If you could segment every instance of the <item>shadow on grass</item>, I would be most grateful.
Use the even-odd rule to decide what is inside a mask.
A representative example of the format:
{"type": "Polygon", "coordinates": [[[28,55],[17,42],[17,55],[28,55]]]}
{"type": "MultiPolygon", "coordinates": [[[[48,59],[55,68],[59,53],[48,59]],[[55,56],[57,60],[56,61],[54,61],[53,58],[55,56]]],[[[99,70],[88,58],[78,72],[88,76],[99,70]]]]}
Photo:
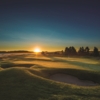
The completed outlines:
{"type": "Polygon", "coordinates": [[[35,65],[36,64],[17,64],[9,62],[3,62],[2,64],[1,62],[1,66],[0,64],[1,68],[5,68],[18,67],[27,67],[28,68],[35,65]]]}

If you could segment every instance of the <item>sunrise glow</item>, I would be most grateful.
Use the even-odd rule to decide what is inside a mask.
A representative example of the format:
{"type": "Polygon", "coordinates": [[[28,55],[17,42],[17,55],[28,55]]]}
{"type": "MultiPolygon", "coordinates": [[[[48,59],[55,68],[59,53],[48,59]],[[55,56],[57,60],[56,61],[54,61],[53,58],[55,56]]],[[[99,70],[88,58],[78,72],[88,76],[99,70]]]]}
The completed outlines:
{"type": "Polygon", "coordinates": [[[34,48],[34,50],[33,51],[37,53],[42,51],[39,49],[41,48],[34,48]]]}

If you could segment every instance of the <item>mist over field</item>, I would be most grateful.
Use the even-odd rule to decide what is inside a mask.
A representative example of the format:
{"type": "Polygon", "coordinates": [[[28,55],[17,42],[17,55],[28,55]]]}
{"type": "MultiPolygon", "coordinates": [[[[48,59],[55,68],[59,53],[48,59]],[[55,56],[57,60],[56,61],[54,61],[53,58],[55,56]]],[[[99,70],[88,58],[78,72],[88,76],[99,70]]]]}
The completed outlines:
{"type": "Polygon", "coordinates": [[[61,100],[67,99],[70,100],[79,100],[77,99],[83,100],[87,100],[89,99],[94,100],[99,100],[100,92],[100,58],[98,57],[85,58],[81,57],[62,57],[57,56],[43,55],[40,53],[1,53],[0,56],[0,90],[1,90],[0,94],[0,98],[3,100],[28,100],[26,99],[33,100],[56,100],[54,99],[61,100]]]}
{"type": "Polygon", "coordinates": [[[3,68],[7,68],[7,65],[9,68],[11,64],[12,67],[20,65],[25,65],[25,67],[31,67],[35,65],[36,66],[43,66],[49,68],[53,68],[51,67],[56,68],[77,68],[81,69],[94,70],[99,71],[100,69],[100,58],[96,59],[95,56],[93,59],[93,57],[89,59],[90,58],[85,58],[79,57],[81,58],[76,57],[78,58],[74,57],[61,57],[49,56],[45,56],[41,54],[37,55],[34,53],[10,53],[6,54],[8,53],[2,53],[4,54],[0,54],[0,60],[1,58],[0,65],[3,68]]]}

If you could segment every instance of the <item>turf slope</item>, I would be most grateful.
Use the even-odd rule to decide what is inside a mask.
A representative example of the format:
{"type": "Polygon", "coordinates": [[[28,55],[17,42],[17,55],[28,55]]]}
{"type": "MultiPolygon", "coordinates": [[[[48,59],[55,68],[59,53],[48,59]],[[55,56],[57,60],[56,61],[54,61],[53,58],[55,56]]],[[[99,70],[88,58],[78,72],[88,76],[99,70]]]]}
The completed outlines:
{"type": "MultiPolygon", "coordinates": [[[[88,87],[83,87],[70,84],[67,84],[58,82],[51,80],[49,80],[49,76],[55,73],[59,72],[63,72],[67,74],[72,71],[74,76],[74,74],[75,72],[81,72],[76,74],[75,75],[79,76],[78,75],[83,72],[83,73],[86,71],[81,71],[77,70],[67,69],[65,72],[65,69],[56,69],[38,68],[34,69],[36,68],[14,67],[16,68],[12,68],[2,69],[0,71],[0,100],[100,100],[100,86],[88,87]]],[[[97,80],[99,84],[100,83],[99,76],[100,78],[100,74],[98,73],[92,72],[88,72],[89,73],[89,79],[91,75],[93,75],[93,77],[98,76],[98,77],[95,81],[97,80]],[[92,73],[94,73],[94,74],[90,74],[92,73]]]]}

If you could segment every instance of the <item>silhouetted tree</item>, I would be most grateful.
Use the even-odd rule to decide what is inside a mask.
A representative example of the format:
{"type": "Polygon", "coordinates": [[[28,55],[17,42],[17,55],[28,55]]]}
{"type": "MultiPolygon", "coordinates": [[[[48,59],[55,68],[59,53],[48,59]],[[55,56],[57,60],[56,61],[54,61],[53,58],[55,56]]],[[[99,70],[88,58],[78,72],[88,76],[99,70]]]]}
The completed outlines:
{"type": "Polygon", "coordinates": [[[77,54],[76,50],[73,46],[68,48],[67,46],[65,49],[65,55],[67,55],[68,57],[68,55],[72,56],[77,54]]]}
{"type": "Polygon", "coordinates": [[[73,47],[69,47],[70,56],[71,55],[76,55],[76,49],[72,46],[73,47]]]}
{"type": "Polygon", "coordinates": [[[93,56],[99,56],[99,52],[97,47],[94,47],[93,54],[93,56]]]}
{"type": "Polygon", "coordinates": [[[67,46],[65,49],[65,55],[67,55],[68,57],[69,53],[69,48],[67,46]]]}
{"type": "Polygon", "coordinates": [[[85,50],[84,47],[80,47],[78,51],[78,54],[82,56],[85,54],[85,50]]]}
{"type": "Polygon", "coordinates": [[[75,47],[72,47],[72,51],[73,55],[76,55],[77,53],[75,47]]]}
{"type": "Polygon", "coordinates": [[[85,50],[85,54],[88,55],[89,55],[89,49],[90,51],[89,47],[86,47],[85,50]]]}
{"type": "Polygon", "coordinates": [[[69,47],[69,55],[72,55],[72,47],[69,47]]]}

